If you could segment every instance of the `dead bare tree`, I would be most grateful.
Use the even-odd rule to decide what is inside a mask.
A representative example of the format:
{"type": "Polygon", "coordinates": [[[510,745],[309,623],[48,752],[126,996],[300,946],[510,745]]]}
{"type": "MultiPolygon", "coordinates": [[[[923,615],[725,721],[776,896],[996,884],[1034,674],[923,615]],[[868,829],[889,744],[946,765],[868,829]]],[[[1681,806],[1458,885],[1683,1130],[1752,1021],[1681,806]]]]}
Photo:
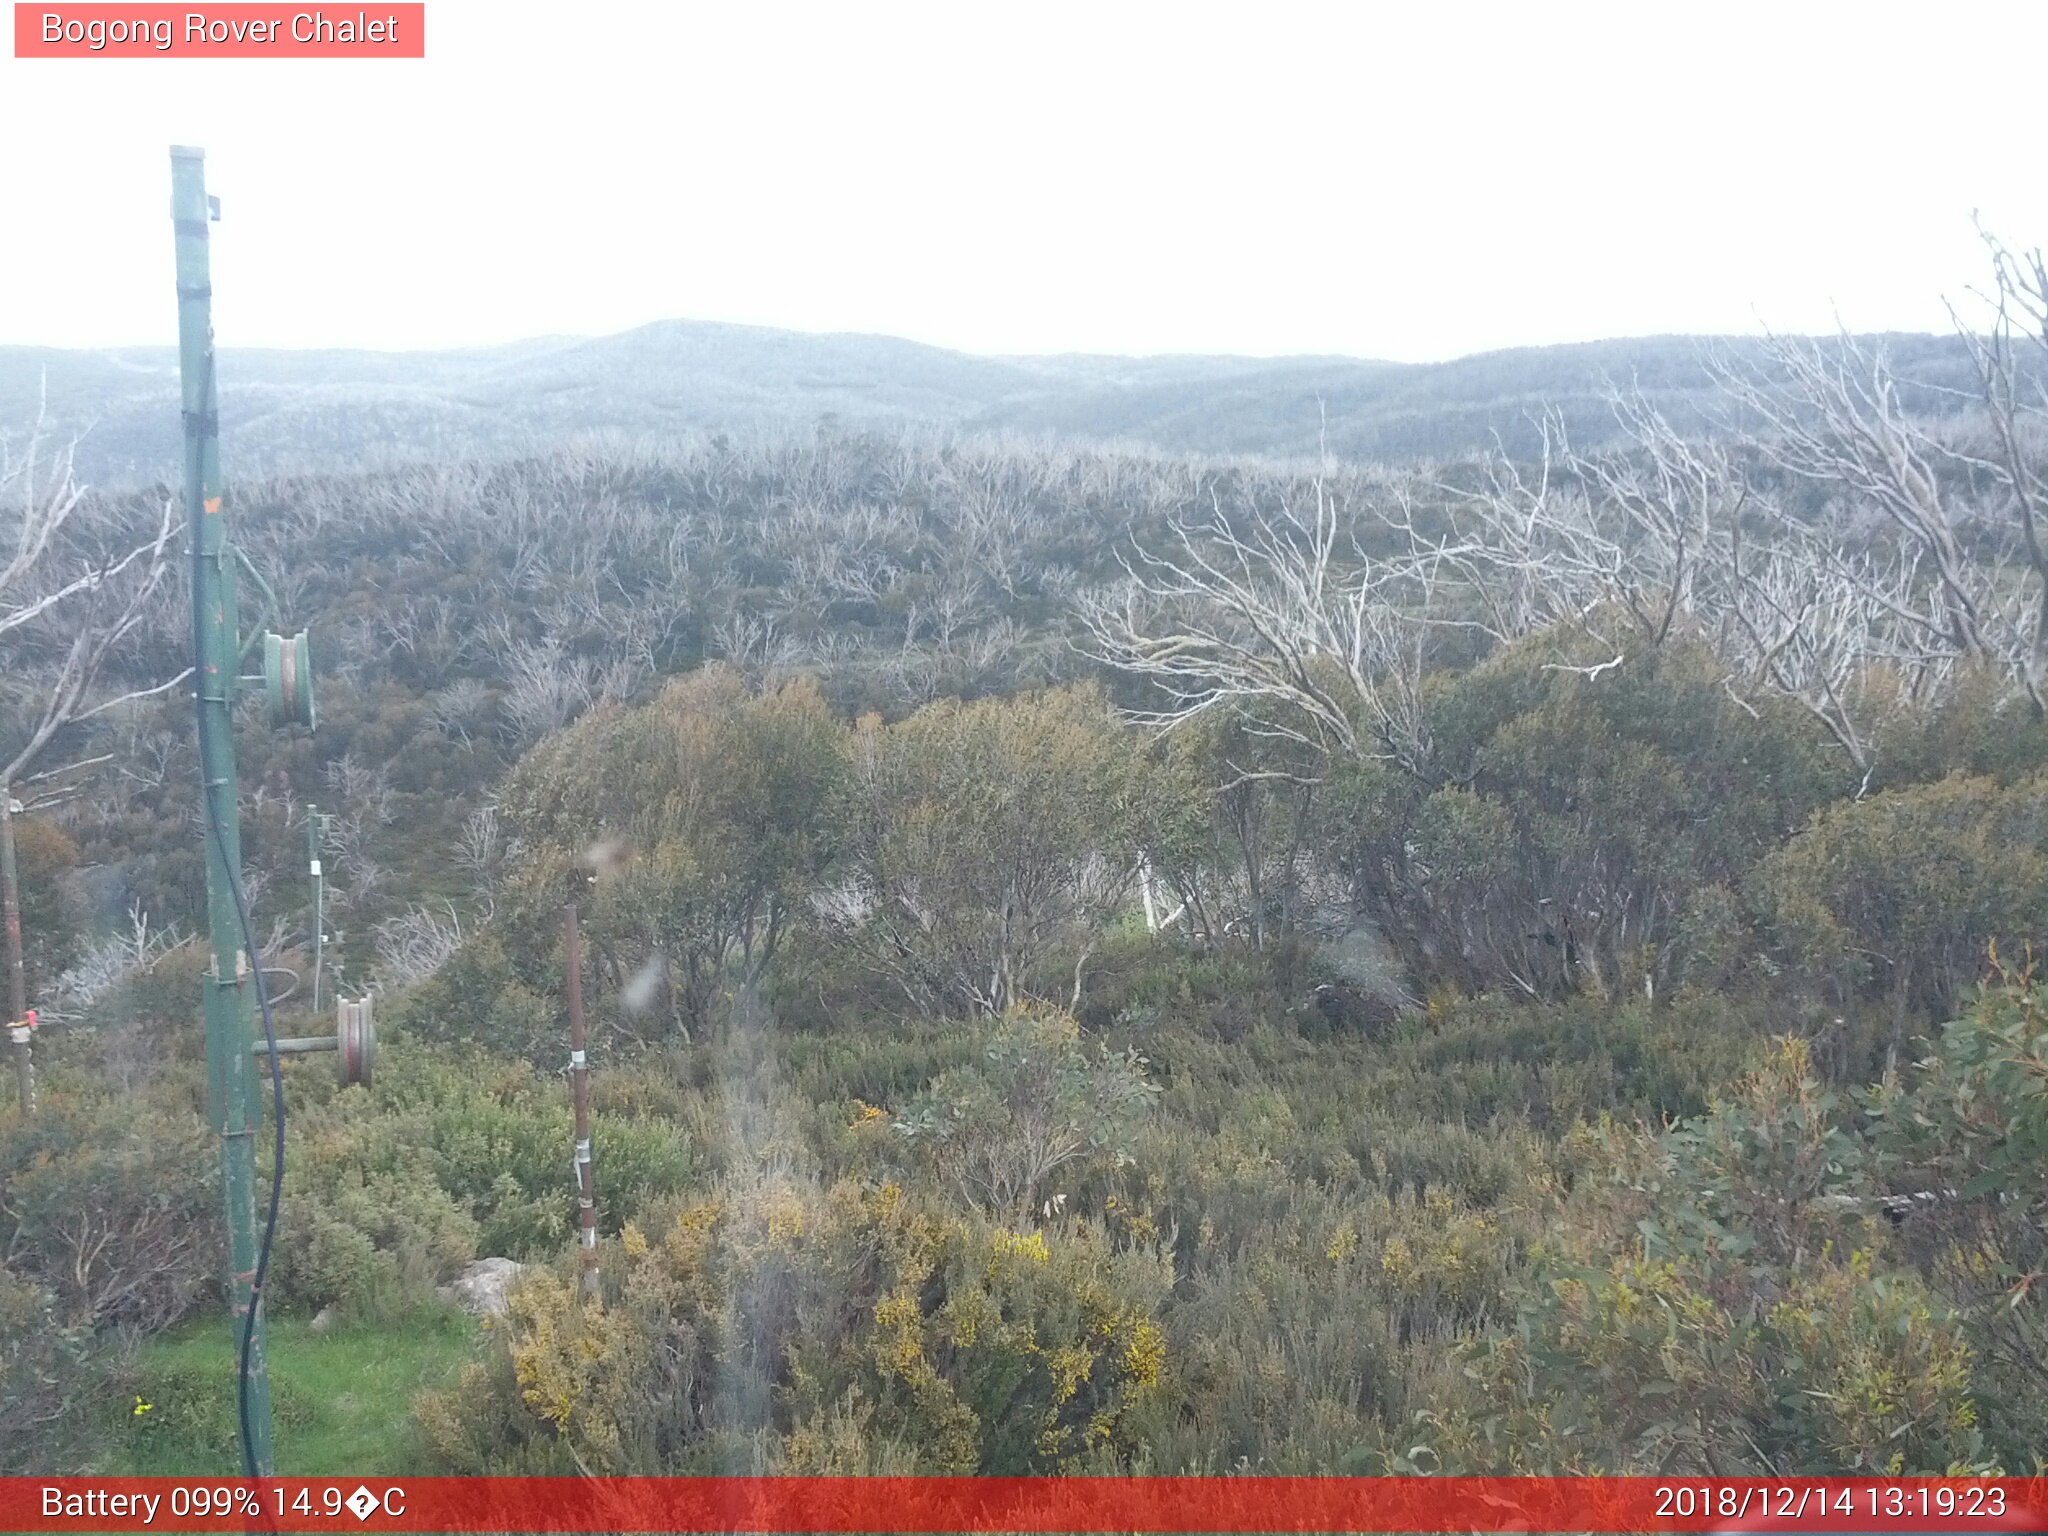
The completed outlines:
{"type": "Polygon", "coordinates": [[[1744,477],[1734,467],[1726,443],[1698,441],[1682,435],[1641,391],[1610,389],[1608,399],[1626,444],[1621,450],[1589,453],[1574,450],[1565,437],[1561,419],[1553,418],[1567,470],[1595,507],[1594,521],[1611,529],[1612,558],[1607,596],[1628,613],[1638,634],[1661,646],[1679,623],[1717,601],[1716,578],[1727,574],[1727,552],[1752,497],[1744,477]]]}
{"type": "MultiPolygon", "coordinates": [[[[158,602],[172,566],[171,539],[178,526],[167,499],[152,531],[138,533],[113,510],[91,503],[74,472],[75,442],[53,450],[47,443],[46,419],[40,412],[20,452],[0,441],[0,601],[0,695],[17,725],[0,734],[0,904],[4,904],[9,1023],[26,1018],[27,1004],[15,871],[13,816],[54,805],[76,793],[85,778],[112,754],[79,755],[75,728],[126,703],[164,693],[189,677],[189,669],[154,684],[105,686],[112,662],[158,602]],[[48,758],[62,747],[74,754],[53,766],[48,758]]],[[[14,1037],[23,1110],[32,1102],[25,1029],[14,1037]]]]}
{"type": "Polygon", "coordinates": [[[549,731],[564,727],[597,699],[600,691],[596,669],[587,657],[569,655],[552,637],[543,643],[516,642],[500,653],[509,682],[501,709],[516,744],[523,747],[549,731]]]}
{"type": "Polygon", "coordinates": [[[1868,782],[1885,704],[1861,685],[1872,663],[1890,661],[1916,677],[1913,658],[1889,637],[1889,616],[1911,590],[1911,566],[1869,553],[1845,552],[1750,484],[1727,440],[1702,442],[1680,433],[1639,391],[1609,396],[1622,433],[1622,447],[1593,455],[1564,449],[1566,472],[1587,491],[1597,517],[1613,529],[1614,554],[1607,597],[1630,615],[1639,634],[1660,645],[1681,621],[1689,624],[1730,667],[1724,686],[1740,705],[1755,712],[1744,695],[1758,689],[1794,700],[1823,724],[1868,782]]]}
{"type": "Polygon", "coordinates": [[[443,903],[441,913],[421,904],[415,904],[402,913],[377,923],[374,929],[377,957],[375,976],[378,989],[390,989],[414,984],[433,974],[459,948],[463,935],[462,919],[452,903],[443,903]]]}
{"type": "Polygon", "coordinates": [[[1832,564],[1835,576],[1886,615],[1888,649],[1914,667],[1942,667],[1959,662],[1992,663],[2024,678],[2035,636],[2019,632],[1997,586],[2010,574],[1971,546],[1983,509],[1970,504],[1970,468],[1989,464],[1904,407],[1898,379],[1882,347],[1846,335],[1824,346],[1809,339],[1769,337],[1764,354],[1776,377],[1720,361],[1716,371],[1733,404],[1764,424],[1755,448],[1775,468],[1833,494],[1827,522],[1809,531],[1809,546],[1832,564]],[[1839,551],[1871,548],[1873,540],[1859,536],[1854,520],[1876,513],[1900,553],[1897,567],[1882,557],[1862,564],[1839,551]]]}
{"type": "Polygon", "coordinates": [[[1482,461],[1477,486],[1437,485],[1450,504],[1447,530],[1432,536],[1421,531],[1404,497],[1392,521],[1409,539],[1412,561],[1455,582],[1469,600],[1439,621],[1478,629],[1500,645],[1558,623],[1579,621],[1625,586],[1629,553],[1612,529],[1601,526],[1584,488],[1564,472],[1569,449],[1558,421],[1546,415],[1540,422],[1540,452],[1526,472],[1499,447],[1482,461]]]}
{"type": "Polygon", "coordinates": [[[2048,366],[2048,263],[2039,247],[2020,255],[1980,226],[1993,266],[1989,324],[1980,331],[1958,321],[1978,375],[1993,451],[1971,459],[2007,497],[2033,590],[2021,594],[2006,619],[2016,632],[2015,660],[2019,681],[2037,715],[2048,713],[2048,452],[2044,452],[2044,427],[2048,427],[2048,385],[2044,385],[2044,366],[2048,366]]]}
{"type": "Polygon", "coordinates": [[[1335,498],[1318,478],[1308,512],[1284,503],[1274,512],[1252,505],[1231,516],[1212,489],[1210,517],[1196,524],[1176,517],[1163,552],[1137,545],[1120,557],[1127,578],[1120,588],[1083,597],[1082,614],[1093,656],[1156,685],[1166,701],[1139,719],[1166,728],[1222,706],[1241,712],[1250,730],[1325,753],[1386,758],[1420,774],[1427,751],[1419,694],[1423,641],[1434,568],[1426,561],[1375,561],[1344,531],[1335,498]]]}
{"type": "Polygon", "coordinates": [[[508,849],[508,840],[500,821],[496,804],[486,804],[469,813],[458,835],[455,852],[456,862],[470,878],[475,899],[487,911],[494,909],[496,893],[508,849]]]}
{"type": "Polygon", "coordinates": [[[0,442],[0,546],[10,550],[0,573],[0,641],[5,643],[10,677],[33,702],[25,729],[0,760],[0,790],[19,782],[65,729],[135,700],[165,693],[190,676],[188,669],[167,680],[111,692],[100,686],[109,663],[162,594],[172,566],[171,539],[180,526],[167,499],[152,531],[130,540],[115,516],[86,506],[84,489],[74,478],[71,447],[43,456],[41,420],[19,455],[0,442]]]}

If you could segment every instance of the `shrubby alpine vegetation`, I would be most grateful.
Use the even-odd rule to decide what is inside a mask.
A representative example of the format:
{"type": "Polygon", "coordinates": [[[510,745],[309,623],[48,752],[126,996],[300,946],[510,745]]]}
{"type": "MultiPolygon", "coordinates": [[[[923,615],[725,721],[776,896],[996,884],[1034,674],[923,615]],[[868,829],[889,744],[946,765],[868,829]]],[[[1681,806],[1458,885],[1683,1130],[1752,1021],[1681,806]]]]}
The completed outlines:
{"type": "MultiPolygon", "coordinates": [[[[413,1406],[419,1465],[458,1472],[2033,1472],[2048,1437],[2048,1005],[2034,957],[2048,937],[2048,467],[2035,388],[2048,295],[2040,264],[1993,245],[1993,308],[1952,343],[1772,339],[1711,354],[1680,398],[1651,378],[1544,411],[1490,449],[1249,457],[865,424],[277,474],[238,491],[246,548],[320,655],[321,731],[241,737],[248,882],[292,1034],[306,965],[305,815],[323,812],[339,984],[378,995],[389,1038],[374,1088],[296,1062],[273,1310],[398,1331],[438,1314],[437,1288],[482,1254],[526,1262],[509,1308],[413,1406]],[[573,899],[585,925],[604,1271],[595,1298],[575,1284],[559,909],[573,899]]],[[[147,1462],[126,1405],[159,1345],[218,1298],[198,1034],[193,744],[175,684],[183,614],[161,495],[80,489],[50,435],[8,456],[0,515],[0,762],[61,792],[14,816],[28,991],[47,1019],[37,1114],[0,1114],[0,1352],[11,1470],[147,1462]]],[[[188,1445],[228,1453],[232,1424],[193,1421],[188,1445]]]]}

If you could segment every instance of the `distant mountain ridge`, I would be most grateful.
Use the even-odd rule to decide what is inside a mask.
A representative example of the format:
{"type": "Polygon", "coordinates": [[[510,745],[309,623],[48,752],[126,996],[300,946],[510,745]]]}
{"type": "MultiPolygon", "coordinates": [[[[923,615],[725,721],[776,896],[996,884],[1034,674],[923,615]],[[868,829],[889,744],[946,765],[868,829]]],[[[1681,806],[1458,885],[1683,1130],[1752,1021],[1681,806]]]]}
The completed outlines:
{"type": "MultiPolygon", "coordinates": [[[[526,454],[598,432],[651,437],[695,430],[750,434],[916,427],[1123,441],[1175,452],[1296,456],[1326,448],[1343,457],[1384,460],[1462,456],[1501,440],[1514,450],[1534,442],[1529,418],[1553,404],[1589,439],[1612,428],[1600,396],[1605,382],[1638,383],[1682,423],[1698,423],[1711,391],[1706,349],[1754,350],[1753,338],[1652,337],[1502,351],[1428,365],[1341,358],[977,356],[886,336],[816,334],[677,319],[599,338],[542,338],[486,348],[421,352],[223,349],[221,364],[223,435],[233,473],[333,469],[411,459],[526,454]]],[[[169,348],[82,350],[0,346],[0,432],[18,438],[33,418],[45,379],[51,420],[64,433],[90,427],[79,453],[81,471],[97,483],[145,482],[174,475],[179,449],[176,351],[169,348]]],[[[1957,337],[1900,335],[1883,338],[1903,374],[1933,387],[1967,388],[1973,381],[1957,337]]]]}

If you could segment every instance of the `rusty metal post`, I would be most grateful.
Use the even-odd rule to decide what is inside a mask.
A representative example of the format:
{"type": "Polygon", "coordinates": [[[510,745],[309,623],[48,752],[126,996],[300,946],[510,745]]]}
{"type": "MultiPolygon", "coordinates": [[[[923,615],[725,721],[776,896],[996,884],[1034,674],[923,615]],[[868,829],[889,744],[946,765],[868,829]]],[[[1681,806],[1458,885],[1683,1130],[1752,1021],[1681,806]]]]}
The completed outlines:
{"type": "Polygon", "coordinates": [[[579,1236],[584,1290],[587,1295],[596,1295],[599,1281],[594,1176],[592,1164],[586,1029],[582,990],[582,957],[577,905],[572,902],[564,906],[564,946],[570,1037],[569,1073],[574,1119],[574,1171],[579,1213],[579,1236]]]}
{"type": "Polygon", "coordinates": [[[5,959],[7,970],[7,1018],[18,1088],[21,1113],[26,1117],[34,1111],[34,1098],[31,1035],[27,1009],[14,832],[11,786],[0,784],[0,919],[4,919],[5,959]]]}
{"type": "Polygon", "coordinates": [[[321,833],[325,819],[310,801],[306,807],[312,914],[312,940],[313,956],[311,1009],[317,1015],[321,1008],[324,961],[324,877],[321,853],[321,833]]]}

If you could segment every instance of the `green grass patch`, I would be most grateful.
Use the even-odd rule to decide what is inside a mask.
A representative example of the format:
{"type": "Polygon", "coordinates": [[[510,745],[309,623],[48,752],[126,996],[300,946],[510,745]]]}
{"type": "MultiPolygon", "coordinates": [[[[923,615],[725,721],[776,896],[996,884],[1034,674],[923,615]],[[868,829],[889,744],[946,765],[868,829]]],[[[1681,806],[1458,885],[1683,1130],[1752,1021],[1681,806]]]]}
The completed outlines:
{"type": "MultiPolygon", "coordinates": [[[[412,1410],[419,1391],[446,1385],[472,1348],[478,1330],[475,1321],[456,1312],[429,1312],[387,1324],[344,1324],[316,1334],[305,1319],[277,1319],[268,1328],[276,1471],[285,1476],[414,1475],[427,1471],[426,1456],[412,1410]]],[[[148,1340],[131,1359],[111,1372],[102,1405],[104,1468],[111,1475],[228,1476],[239,1472],[234,1341],[224,1320],[209,1318],[148,1340]]]]}

